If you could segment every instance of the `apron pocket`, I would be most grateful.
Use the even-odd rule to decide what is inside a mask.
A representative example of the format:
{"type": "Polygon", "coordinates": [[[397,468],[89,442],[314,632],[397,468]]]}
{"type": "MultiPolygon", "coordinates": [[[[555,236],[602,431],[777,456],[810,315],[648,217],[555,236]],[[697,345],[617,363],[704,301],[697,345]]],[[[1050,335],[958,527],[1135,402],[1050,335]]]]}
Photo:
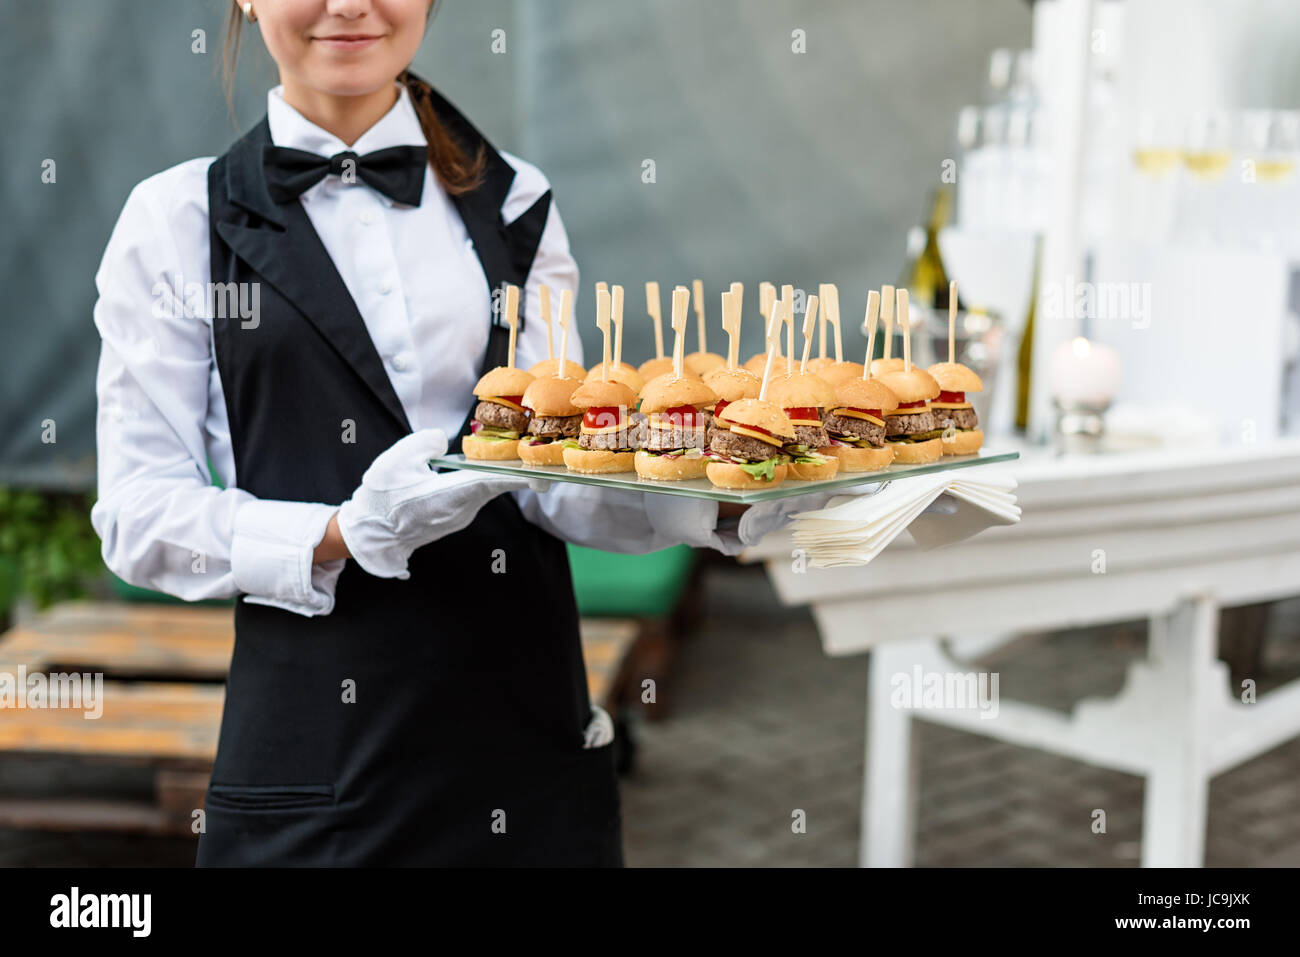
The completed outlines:
{"type": "Polygon", "coordinates": [[[230,785],[211,783],[208,789],[208,804],[229,809],[264,810],[289,810],[334,805],[334,788],[331,784],[230,785]]]}

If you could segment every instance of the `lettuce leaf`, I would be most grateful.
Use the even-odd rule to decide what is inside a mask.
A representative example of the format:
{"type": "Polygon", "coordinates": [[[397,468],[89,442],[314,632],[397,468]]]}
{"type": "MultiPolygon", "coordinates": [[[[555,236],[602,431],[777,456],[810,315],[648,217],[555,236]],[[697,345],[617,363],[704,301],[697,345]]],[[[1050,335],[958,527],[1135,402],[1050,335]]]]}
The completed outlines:
{"type": "Polygon", "coordinates": [[[474,433],[474,437],[485,440],[492,441],[513,441],[519,439],[521,435],[517,431],[483,428],[474,433]]]}
{"type": "Polygon", "coordinates": [[[738,463],[740,468],[753,478],[768,481],[775,480],[775,469],[778,459],[774,456],[759,462],[748,463],[738,463]]]}
{"type": "Polygon", "coordinates": [[[817,453],[803,454],[794,456],[792,461],[798,464],[803,464],[822,465],[827,462],[827,458],[817,453]]]}
{"type": "Polygon", "coordinates": [[[564,448],[581,448],[580,444],[577,440],[570,438],[565,438],[558,443],[564,448]]]}

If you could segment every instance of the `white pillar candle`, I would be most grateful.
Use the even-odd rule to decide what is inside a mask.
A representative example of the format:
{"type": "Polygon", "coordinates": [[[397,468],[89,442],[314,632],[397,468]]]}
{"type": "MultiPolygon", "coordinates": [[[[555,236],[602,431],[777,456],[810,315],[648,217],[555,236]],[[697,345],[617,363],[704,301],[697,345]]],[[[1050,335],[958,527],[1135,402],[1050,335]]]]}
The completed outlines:
{"type": "Polygon", "coordinates": [[[1053,356],[1048,385],[1054,398],[1062,405],[1107,405],[1113,400],[1119,380],[1119,361],[1117,352],[1107,345],[1077,337],[1059,346],[1053,356]]]}

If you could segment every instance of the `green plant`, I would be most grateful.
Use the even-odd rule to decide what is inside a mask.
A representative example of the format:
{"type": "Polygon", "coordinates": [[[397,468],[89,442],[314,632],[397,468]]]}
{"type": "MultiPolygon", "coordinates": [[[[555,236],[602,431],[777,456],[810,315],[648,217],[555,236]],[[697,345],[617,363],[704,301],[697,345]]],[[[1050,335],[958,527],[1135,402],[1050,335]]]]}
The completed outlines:
{"type": "Polygon", "coordinates": [[[0,486],[0,617],[4,617],[19,595],[29,595],[37,606],[43,608],[58,600],[83,595],[87,578],[103,573],[98,539],[88,519],[93,497],[79,493],[52,493],[0,486]]]}

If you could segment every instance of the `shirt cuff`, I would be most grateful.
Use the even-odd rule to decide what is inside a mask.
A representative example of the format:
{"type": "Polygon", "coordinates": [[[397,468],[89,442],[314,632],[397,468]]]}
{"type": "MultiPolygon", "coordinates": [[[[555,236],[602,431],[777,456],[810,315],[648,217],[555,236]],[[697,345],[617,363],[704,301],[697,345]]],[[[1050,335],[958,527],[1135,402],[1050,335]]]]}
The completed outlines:
{"type": "Polygon", "coordinates": [[[318,565],[313,564],[313,553],[337,507],[323,504],[264,500],[254,500],[244,504],[236,511],[231,556],[232,575],[236,586],[248,602],[277,607],[306,616],[329,614],[333,610],[335,585],[347,559],[340,559],[318,565]]]}

